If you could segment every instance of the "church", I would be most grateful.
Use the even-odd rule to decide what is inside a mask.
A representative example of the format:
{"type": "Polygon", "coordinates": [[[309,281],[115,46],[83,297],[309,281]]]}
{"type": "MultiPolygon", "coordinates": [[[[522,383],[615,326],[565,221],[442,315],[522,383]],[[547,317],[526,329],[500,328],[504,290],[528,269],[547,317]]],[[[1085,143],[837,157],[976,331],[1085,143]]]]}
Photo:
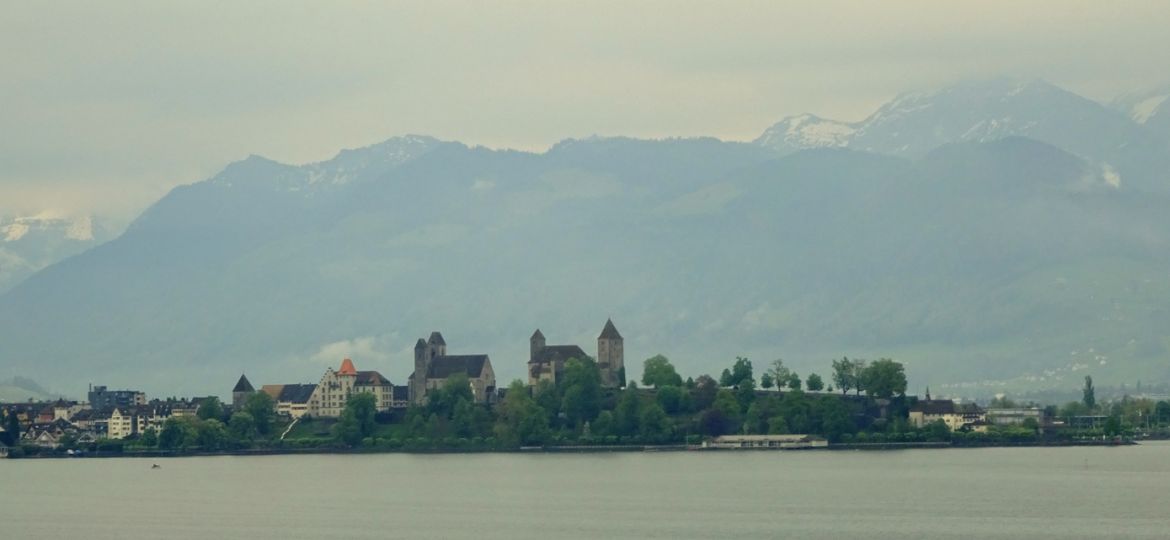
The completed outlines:
{"type": "Polygon", "coordinates": [[[449,377],[462,373],[467,376],[476,403],[489,403],[493,401],[496,393],[496,380],[488,354],[460,355],[448,355],[446,342],[440,332],[434,331],[427,340],[419,339],[416,344],[414,352],[415,357],[414,370],[409,380],[410,403],[417,405],[426,405],[428,393],[443,386],[449,377]]]}

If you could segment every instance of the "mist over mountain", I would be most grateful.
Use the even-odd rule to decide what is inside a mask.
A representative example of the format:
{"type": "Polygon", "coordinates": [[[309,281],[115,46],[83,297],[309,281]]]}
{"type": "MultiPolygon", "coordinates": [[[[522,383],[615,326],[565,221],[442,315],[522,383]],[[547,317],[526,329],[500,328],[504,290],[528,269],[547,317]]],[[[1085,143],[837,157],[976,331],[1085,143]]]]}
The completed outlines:
{"type": "Polygon", "coordinates": [[[966,384],[976,392],[1014,384],[1068,385],[1090,370],[1100,381],[1169,380],[1165,330],[1169,321],[1167,137],[1121,112],[1037,81],[994,81],[899,97],[859,124],[835,122],[808,115],[786,119],[749,144],[707,138],[655,140],[600,138],[562,141],[544,153],[492,150],[419,136],[399,137],[318,163],[292,167],[253,155],[203,182],[177,188],[142,214],[119,238],[43,269],[0,297],[0,355],[6,366],[63,390],[94,382],[171,393],[225,392],[242,370],[259,383],[312,381],[344,355],[401,383],[409,373],[414,339],[440,329],[453,352],[488,352],[501,380],[523,375],[528,336],[538,326],[555,343],[575,343],[592,352],[603,322],[611,316],[626,337],[627,362],[637,371],[643,358],[663,352],[687,374],[716,373],[741,354],[762,364],[781,356],[800,373],[827,372],[831,356],[892,357],[907,363],[912,385],[966,384]]]}

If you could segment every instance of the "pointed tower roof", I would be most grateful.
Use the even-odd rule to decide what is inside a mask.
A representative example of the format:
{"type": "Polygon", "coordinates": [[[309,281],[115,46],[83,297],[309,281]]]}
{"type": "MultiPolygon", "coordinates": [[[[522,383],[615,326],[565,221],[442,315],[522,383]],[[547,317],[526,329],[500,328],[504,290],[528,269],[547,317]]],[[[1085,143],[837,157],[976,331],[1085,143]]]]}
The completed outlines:
{"type": "Polygon", "coordinates": [[[348,375],[356,375],[357,372],[350,358],[344,358],[338,372],[339,374],[348,375]]]}
{"type": "Polygon", "coordinates": [[[426,347],[426,342],[421,338],[419,338],[416,343],[415,348],[416,350],[425,349],[426,347]]]}
{"type": "Polygon", "coordinates": [[[619,332],[617,330],[611,319],[607,319],[607,322],[604,327],[602,332],[599,337],[599,339],[623,339],[619,332]]]}
{"type": "Polygon", "coordinates": [[[430,344],[439,345],[446,345],[446,344],[440,332],[435,331],[431,333],[428,341],[430,344]]]}
{"type": "Polygon", "coordinates": [[[242,374],[232,391],[233,393],[238,392],[255,392],[254,388],[244,374],[242,374]]]}
{"type": "Polygon", "coordinates": [[[531,336],[530,340],[545,339],[544,335],[542,333],[539,329],[536,329],[536,330],[532,336],[531,336]]]}

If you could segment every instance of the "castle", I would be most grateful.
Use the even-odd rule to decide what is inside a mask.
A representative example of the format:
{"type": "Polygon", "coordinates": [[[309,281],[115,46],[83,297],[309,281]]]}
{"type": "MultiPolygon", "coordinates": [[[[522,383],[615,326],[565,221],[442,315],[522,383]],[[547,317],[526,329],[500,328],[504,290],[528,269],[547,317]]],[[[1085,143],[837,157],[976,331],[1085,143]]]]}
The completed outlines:
{"type": "MultiPolygon", "coordinates": [[[[563,374],[565,363],[572,358],[583,359],[589,357],[578,345],[547,345],[545,336],[538,328],[530,338],[530,358],[528,363],[529,385],[534,386],[544,379],[555,384],[563,374]]],[[[623,387],[625,380],[623,339],[611,320],[607,321],[598,339],[596,360],[600,373],[603,386],[612,387],[623,387]]]]}

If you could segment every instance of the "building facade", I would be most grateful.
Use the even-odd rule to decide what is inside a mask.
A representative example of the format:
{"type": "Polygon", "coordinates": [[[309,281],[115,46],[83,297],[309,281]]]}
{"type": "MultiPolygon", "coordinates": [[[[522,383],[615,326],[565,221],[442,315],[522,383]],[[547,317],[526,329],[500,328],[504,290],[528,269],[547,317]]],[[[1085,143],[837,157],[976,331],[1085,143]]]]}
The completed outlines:
{"type": "Polygon", "coordinates": [[[416,343],[414,369],[409,379],[410,403],[423,406],[427,401],[429,393],[445,385],[449,378],[461,374],[466,375],[476,403],[488,403],[493,401],[496,393],[496,382],[490,359],[487,354],[463,355],[448,355],[445,341],[440,332],[434,331],[427,340],[419,339],[416,343]]]}
{"type": "Polygon", "coordinates": [[[91,386],[88,393],[88,399],[91,407],[100,410],[108,410],[117,407],[125,408],[146,405],[146,395],[142,392],[130,390],[108,390],[106,386],[91,386]]]}
{"type": "Polygon", "coordinates": [[[394,404],[393,384],[377,371],[357,371],[351,359],[345,358],[338,370],[328,369],[316,387],[309,401],[309,414],[319,417],[338,417],[344,409],[347,401],[352,394],[363,392],[374,395],[376,411],[389,411],[394,404]]]}

